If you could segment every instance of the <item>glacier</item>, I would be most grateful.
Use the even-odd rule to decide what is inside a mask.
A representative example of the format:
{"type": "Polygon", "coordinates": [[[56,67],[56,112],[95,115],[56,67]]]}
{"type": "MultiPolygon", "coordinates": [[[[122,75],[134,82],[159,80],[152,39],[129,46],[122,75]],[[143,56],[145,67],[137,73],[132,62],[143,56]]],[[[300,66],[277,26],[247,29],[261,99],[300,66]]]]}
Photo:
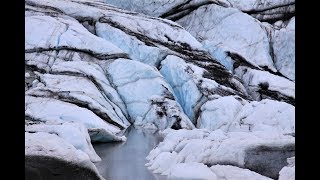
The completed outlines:
{"type": "Polygon", "coordinates": [[[152,172],[168,179],[267,179],[295,179],[295,0],[289,0],[133,0],[25,0],[25,151],[26,169],[35,179],[40,174],[56,168],[67,176],[89,179],[109,179],[95,167],[101,159],[94,148],[97,143],[126,143],[129,128],[135,127],[156,133],[161,137],[158,144],[154,146],[147,157],[140,157],[146,161],[145,166],[152,172]],[[67,173],[73,169],[78,169],[77,173],[67,173]],[[60,167],[68,167],[64,172],[60,167]]]}

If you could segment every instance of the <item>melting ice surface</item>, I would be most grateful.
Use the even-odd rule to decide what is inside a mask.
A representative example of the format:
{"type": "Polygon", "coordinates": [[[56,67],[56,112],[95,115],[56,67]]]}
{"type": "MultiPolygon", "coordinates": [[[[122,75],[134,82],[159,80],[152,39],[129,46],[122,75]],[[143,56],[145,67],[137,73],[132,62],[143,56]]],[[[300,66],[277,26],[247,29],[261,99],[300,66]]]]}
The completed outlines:
{"type": "Polygon", "coordinates": [[[95,163],[96,167],[98,168],[99,172],[105,179],[109,180],[167,180],[166,176],[162,176],[157,174],[154,174],[143,165],[147,162],[146,157],[153,148],[162,140],[160,136],[157,131],[153,130],[149,130],[143,129],[138,127],[130,126],[126,131],[124,135],[128,138],[126,142],[105,143],[99,144],[95,144],[94,148],[98,155],[101,157],[102,161],[95,163]]]}

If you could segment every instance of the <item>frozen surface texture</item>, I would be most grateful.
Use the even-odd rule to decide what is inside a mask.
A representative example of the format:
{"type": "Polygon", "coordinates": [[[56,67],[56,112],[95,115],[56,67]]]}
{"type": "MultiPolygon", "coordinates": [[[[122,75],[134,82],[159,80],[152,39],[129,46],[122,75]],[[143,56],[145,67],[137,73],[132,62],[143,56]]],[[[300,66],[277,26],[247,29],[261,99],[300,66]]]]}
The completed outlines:
{"type": "Polygon", "coordinates": [[[96,153],[92,146],[89,134],[88,134],[87,130],[82,124],[78,123],[70,122],[66,122],[48,121],[47,123],[43,123],[28,125],[25,127],[25,131],[28,132],[45,132],[51,134],[55,134],[59,136],[61,138],[73,145],[75,148],[80,150],[86,153],[89,157],[92,162],[96,162],[101,160],[99,156],[96,153]]]}
{"type": "Polygon", "coordinates": [[[276,68],[285,76],[291,80],[295,81],[295,19],[294,17],[288,22],[287,26],[275,31],[272,38],[273,42],[274,56],[276,68]]]}
{"type": "Polygon", "coordinates": [[[82,151],[75,148],[74,146],[58,136],[57,135],[43,132],[39,132],[31,133],[25,132],[25,151],[26,163],[32,163],[33,159],[39,159],[39,161],[57,161],[57,162],[61,161],[70,166],[74,166],[80,169],[81,168],[88,173],[84,176],[90,176],[87,174],[92,174],[94,176],[86,179],[104,179],[99,174],[95,166],[90,160],[88,155],[82,151]]]}
{"type": "Polygon", "coordinates": [[[280,172],[279,173],[279,180],[295,180],[295,157],[292,157],[287,159],[288,165],[282,168],[280,172]]]}
{"type": "Polygon", "coordinates": [[[225,165],[236,166],[242,168],[247,168],[265,176],[276,178],[282,167],[286,165],[286,159],[294,155],[294,137],[287,135],[283,135],[280,133],[271,133],[267,131],[243,132],[238,131],[225,133],[221,130],[210,131],[198,129],[190,130],[170,130],[168,129],[164,131],[165,135],[164,141],[159,144],[155,149],[153,149],[147,157],[148,162],[146,166],[155,173],[159,173],[165,175],[172,173],[171,171],[176,172],[185,165],[179,165],[179,163],[195,163],[199,165],[193,165],[203,170],[205,165],[209,167],[216,165],[225,165]],[[268,157],[268,161],[264,160],[268,157]]]}
{"type": "Polygon", "coordinates": [[[175,100],[170,86],[166,82],[162,75],[153,67],[136,61],[124,60],[116,60],[108,64],[107,70],[109,75],[119,94],[125,102],[131,121],[136,125],[142,125],[146,127],[154,127],[160,129],[171,128],[169,127],[192,129],[194,126],[183,112],[181,107],[175,100]]]}
{"type": "Polygon", "coordinates": [[[177,21],[181,25],[200,41],[201,41],[206,49],[223,64],[228,67],[232,65],[234,61],[244,61],[249,63],[256,67],[266,67],[272,71],[276,70],[273,64],[272,59],[269,53],[270,50],[268,37],[265,31],[258,21],[250,16],[234,8],[227,8],[216,5],[210,5],[201,7],[187,16],[177,21]],[[233,62],[229,60],[234,59],[233,62]]]}
{"type": "Polygon", "coordinates": [[[266,98],[275,100],[282,101],[289,103],[293,105],[295,104],[295,83],[291,81],[286,78],[272,74],[268,72],[249,68],[241,66],[235,70],[235,74],[236,74],[242,79],[245,86],[252,97],[256,100],[261,100],[266,98]]]}
{"type": "Polygon", "coordinates": [[[83,178],[101,179],[93,163],[101,160],[93,149],[92,142],[103,142],[126,141],[124,133],[128,127],[132,125],[160,133],[165,137],[148,155],[146,166],[155,173],[160,173],[170,179],[276,179],[294,179],[294,164],[295,148],[295,0],[289,0],[72,0],[25,0],[25,108],[26,158],[28,162],[49,165],[52,159],[81,168],[91,176],[83,178]]]}

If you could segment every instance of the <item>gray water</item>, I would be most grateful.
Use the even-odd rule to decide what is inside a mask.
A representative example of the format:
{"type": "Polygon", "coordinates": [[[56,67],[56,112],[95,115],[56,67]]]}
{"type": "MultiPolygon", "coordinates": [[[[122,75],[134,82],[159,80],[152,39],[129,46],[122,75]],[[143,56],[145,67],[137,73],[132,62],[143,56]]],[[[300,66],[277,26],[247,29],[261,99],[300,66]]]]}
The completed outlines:
{"type": "Polygon", "coordinates": [[[166,176],[162,176],[157,174],[154,174],[143,165],[147,162],[145,158],[154,147],[162,140],[157,131],[143,129],[138,127],[130,126],[126,131],[124,135],[128,138],[126,142],[94,144],[94,148],[99,156],[103,160],[95,164],[98,169],[100,174],[107,180],[167,180],[166,176]]]}
{"type": "MultiPolygon", "coordinates": [[[[148,130],[132,126],[127,129],[124,135],[128,138],[126,142],[95,144],[94,148],[103,161],[96,163],[96,165],[101,175],[107,180],[168,180],[168,177],[154,174],[143,165],[147,162],[145,158],[154,147],[157,146],[162,139],[157,131],[148,130]]],[[[255,171],[263,175],[273,178],[277,178],[278,175],[281,168],[287,164],[285,159],[294,156],[294,145],[279,148],[265,147],[261,147],[246,151],[245,162],[247,168],[255,171]]]]}

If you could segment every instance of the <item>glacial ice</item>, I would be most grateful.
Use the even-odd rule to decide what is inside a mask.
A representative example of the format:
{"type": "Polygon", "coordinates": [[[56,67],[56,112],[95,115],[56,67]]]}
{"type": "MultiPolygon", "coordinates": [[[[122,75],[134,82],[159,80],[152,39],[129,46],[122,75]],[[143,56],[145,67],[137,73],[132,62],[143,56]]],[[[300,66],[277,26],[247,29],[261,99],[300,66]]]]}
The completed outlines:
{"type": "Polygon", "coordinates": [[[101,160],[101,159],[96,153],[91,143],[90,137],[87,130],[82,124],[73,122],[64,122],[52,121],[48,121],[45,123],[36,124],[25,126],[25,131],[28,132],[45,132],[51,134],[55,134],[66,141],[71,144],[78,150],[80,150],[87,154],[92,162],[96,162],[101,160]]]}

